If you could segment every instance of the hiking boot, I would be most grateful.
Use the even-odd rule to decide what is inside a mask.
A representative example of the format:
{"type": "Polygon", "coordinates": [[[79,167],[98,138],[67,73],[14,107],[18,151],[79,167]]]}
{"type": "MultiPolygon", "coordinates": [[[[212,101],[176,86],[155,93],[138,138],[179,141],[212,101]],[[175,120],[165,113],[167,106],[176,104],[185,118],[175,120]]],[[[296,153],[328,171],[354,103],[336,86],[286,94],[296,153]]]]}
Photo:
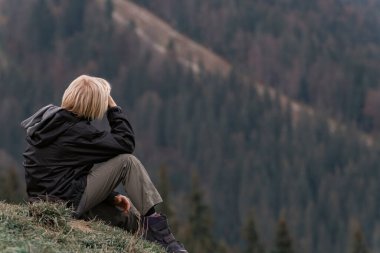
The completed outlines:
{"type": "Polygon", "coordinates": [[[159,216],[151,217],[146,217],[144,220],[144,226],[145,234],[144,236],[146,240],[157,243],[164,247],[168,253],[188,253],[188,252],[181,243],[176,240],[174,236],[171,232],[168,224],[166,216],[160,214],[159,216]]]}

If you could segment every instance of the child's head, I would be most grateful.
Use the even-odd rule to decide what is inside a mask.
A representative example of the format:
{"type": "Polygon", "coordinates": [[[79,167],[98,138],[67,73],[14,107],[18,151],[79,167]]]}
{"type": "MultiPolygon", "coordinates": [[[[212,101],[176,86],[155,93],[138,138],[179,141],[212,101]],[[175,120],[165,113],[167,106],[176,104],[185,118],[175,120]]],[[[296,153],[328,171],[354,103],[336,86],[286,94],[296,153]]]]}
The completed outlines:
{"type": "Polygon", "coordinates": [[[108,106],[108,101],[110,93],[111,88],[109,83],[105,80],[101,78],[84,75],[81,75],[74,80],[68,87],[65,91],[63,95],[61,107],[67,110],[72,112],[79,117],[83,117],[90,120],[95,119],[101,119],[107,110],[108,106]]]}

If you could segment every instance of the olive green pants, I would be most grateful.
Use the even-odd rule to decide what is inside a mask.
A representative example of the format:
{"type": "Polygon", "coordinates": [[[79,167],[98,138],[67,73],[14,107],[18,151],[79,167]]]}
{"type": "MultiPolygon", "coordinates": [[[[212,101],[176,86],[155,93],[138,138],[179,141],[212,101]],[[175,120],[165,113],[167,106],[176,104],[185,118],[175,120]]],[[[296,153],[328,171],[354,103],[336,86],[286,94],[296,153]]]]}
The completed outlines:
{"type": "Polygon", "coordinates": [[[128,229],[130,225],[132,217],[147,213],[148,210],[162,201],[162,199],[141,162],[134,156],[130,154],[124,154],[115,157],[105,162],[94,165],[87,177],[87,185],[78,206],[77,211],[82,217],[90,219],[97,218],[101,219],[111,224],[128,229]],[[132,201],[132,206],[129,217],[116,207],[104,201],[109,195],[121,182],[128,198],[132,201]]]}

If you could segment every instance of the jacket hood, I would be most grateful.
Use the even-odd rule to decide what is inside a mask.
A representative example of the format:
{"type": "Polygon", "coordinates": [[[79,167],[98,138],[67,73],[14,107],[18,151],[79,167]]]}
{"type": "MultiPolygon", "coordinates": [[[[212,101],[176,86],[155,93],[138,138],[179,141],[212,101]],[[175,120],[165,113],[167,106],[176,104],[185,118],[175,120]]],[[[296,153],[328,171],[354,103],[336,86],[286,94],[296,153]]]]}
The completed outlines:
{"type": "Polygon", "coordinates": [[[29,143],[34,146],[39,147],[45,146],[53,142],[56,138],[70,127],[76,122],[80,120],[74,116],[74,115],[62,108],[51,104],[42,108],[30,117],[21,122],[21,126],[26,130],[27,137],[26,138],[29,143]]]}

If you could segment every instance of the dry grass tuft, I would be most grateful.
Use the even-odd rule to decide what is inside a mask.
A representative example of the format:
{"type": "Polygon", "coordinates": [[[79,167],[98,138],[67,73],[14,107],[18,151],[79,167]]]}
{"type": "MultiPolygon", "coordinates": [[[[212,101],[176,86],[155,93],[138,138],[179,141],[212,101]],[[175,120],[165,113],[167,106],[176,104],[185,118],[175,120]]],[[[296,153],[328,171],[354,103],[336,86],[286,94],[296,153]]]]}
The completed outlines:
{"type": "Polygon", "coordinates": [[[139,235],[133,235],[121,229],[108,226],[98,221],[92,221],[88,222],[76,220],[70,217],[72,210],[68,209],[62,204],[40,203],[17,205],[10,205],[0,201],[0,252],[38,253],[73,252],[120,252],[143,253],[162,253],[166,252],[160,246],[153,244],[141,239],[139,235]]]}

